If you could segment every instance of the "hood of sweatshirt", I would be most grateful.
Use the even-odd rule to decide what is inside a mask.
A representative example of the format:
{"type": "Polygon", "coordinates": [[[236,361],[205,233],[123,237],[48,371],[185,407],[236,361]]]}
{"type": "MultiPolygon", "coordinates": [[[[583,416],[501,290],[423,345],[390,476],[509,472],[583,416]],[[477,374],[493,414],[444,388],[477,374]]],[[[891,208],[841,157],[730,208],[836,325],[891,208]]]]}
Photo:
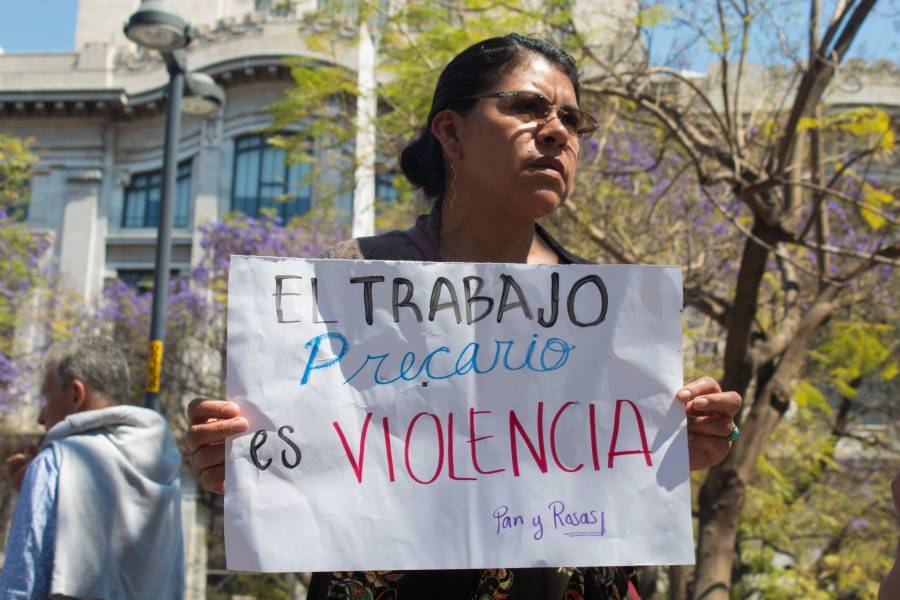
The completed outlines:
{"type": "Polygon", "coordinates": [[[173,481],[180,473],[181,457],[165,419],[157,412],[141,407],[121,405],[71,414],[48,431],[43,444],[45,446],[75,435],[103,435],[134,469],[150,480],[162,484],[173,481]]]}

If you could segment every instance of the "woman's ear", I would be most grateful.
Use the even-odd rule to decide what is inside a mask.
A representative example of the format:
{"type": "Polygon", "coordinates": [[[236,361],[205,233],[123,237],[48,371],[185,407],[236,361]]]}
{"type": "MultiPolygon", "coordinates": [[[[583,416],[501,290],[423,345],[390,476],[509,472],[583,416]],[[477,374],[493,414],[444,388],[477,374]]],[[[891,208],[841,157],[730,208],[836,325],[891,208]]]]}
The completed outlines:
{"type": "Polygon", "coordinates": [[[444,153],[451,161],[457,161],[463,158],[462,146],[459,135],[461,122],[463,117],[451,110],[447,109],[436,114],[432,121],[431,130],[432,133],[441,145],[444,153]]]}

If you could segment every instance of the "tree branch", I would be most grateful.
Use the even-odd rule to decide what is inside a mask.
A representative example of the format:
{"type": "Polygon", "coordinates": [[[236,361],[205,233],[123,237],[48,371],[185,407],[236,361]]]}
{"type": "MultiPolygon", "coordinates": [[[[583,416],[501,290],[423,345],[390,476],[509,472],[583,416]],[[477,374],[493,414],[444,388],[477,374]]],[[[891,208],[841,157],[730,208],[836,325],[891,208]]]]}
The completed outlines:
{"type": "Polygon", "coordinates": [[[836,68],[841,62],[867,16],[872,9],[876,0],[862,0],[856,7],[840,2],[831,25],[816,53],[815,60],[807,66],[795,97],[793,108],[784,130],[776,157],[775,172],[783,173],[796,141],[797,127],[801,118],[810,115],[814,106],[818,104],[822,96],[833,78],[836,68]],[[834,47],[828,48],[831,38],[845,20],[847,21],[834,47]]]}

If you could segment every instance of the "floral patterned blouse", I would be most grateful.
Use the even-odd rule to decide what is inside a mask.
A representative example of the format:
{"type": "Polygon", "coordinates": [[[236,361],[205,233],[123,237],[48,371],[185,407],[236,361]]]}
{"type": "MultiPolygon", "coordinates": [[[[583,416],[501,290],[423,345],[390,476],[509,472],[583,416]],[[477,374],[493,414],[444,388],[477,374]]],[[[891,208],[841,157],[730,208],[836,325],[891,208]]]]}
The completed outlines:
{"type": "MultiPolygon", "coordinates": [[[[635,570],[631,567],[590,567],[586,568],[540,568],[425,571],[370,571],[314,573],[308,595],[308,600],[639,600],[635,570]]],[[[403,231],[392,231],[377,236],[354,239],[340,243],[323,254],[323,258],[387,260],[426,260],[426,253],[403,231]]],[[[440,227],[440,202],[430,214],[420,216],[415,223],[428,237],[434,248],[438,247],[440,227]]],[[[537,230],[543,239],[558,255],[562,264],[585,264],[590,262],[568,252],[538,224],[537,230]]]]}

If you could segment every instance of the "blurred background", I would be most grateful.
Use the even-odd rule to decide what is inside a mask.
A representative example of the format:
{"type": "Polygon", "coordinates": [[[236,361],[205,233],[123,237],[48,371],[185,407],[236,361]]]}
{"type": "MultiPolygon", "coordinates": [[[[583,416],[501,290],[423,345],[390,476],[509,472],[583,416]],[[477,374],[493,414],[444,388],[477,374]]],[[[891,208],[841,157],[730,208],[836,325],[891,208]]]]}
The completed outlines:
{"type": "MultiPolygon", "coordinates": [[[[119,339],[131,362],[135,404],[143,401],[162,186],[168,74],[165,55],[127,39],[122,27],[141,6],[169,9],[190,24],[190,39],[179,68],[200,83],[186,89],[176,147],[170,272],[160,407],[179,436],[185,431],[184,404],[195,396],[223,397],[228,257],[232,254],[313,256],[345,237],[405,227],[426,206],[400,175],[396,156],[424,124],[437,74],[453,55],[477,40],[514,31],[551,38],[574,55],[583,74],[582,108],[599,117],[603,127],[582,148],[576,190],[546,225],[569,247],[596,262],[678,264],[685,274],[685,376],[710,372],[745,396],[741,439],[725,464],[695,475],[697,566],[645,568],[644,598],[694,599],[709,581],[725,582],[722,598],[873,598],[893,556],[897,531],[888,484],[900,467],[897,361],[898,161],[895,145],[900,111],[900,2],[773,1],[499,0],[183,0],[176,2],[125,0],[0,0],[0,451],[39,437],[39,377],[43,352],[54,339],[98,333],[119,339]]],[[[199,491],[186,468],[183,506],[189,598],[304,598],[307,576],[234,574],[225,570],[220,498],[199,491]]],[[[0,530],[6,532],[16,494],[4,480],[0,489],[0,530]]]]}

